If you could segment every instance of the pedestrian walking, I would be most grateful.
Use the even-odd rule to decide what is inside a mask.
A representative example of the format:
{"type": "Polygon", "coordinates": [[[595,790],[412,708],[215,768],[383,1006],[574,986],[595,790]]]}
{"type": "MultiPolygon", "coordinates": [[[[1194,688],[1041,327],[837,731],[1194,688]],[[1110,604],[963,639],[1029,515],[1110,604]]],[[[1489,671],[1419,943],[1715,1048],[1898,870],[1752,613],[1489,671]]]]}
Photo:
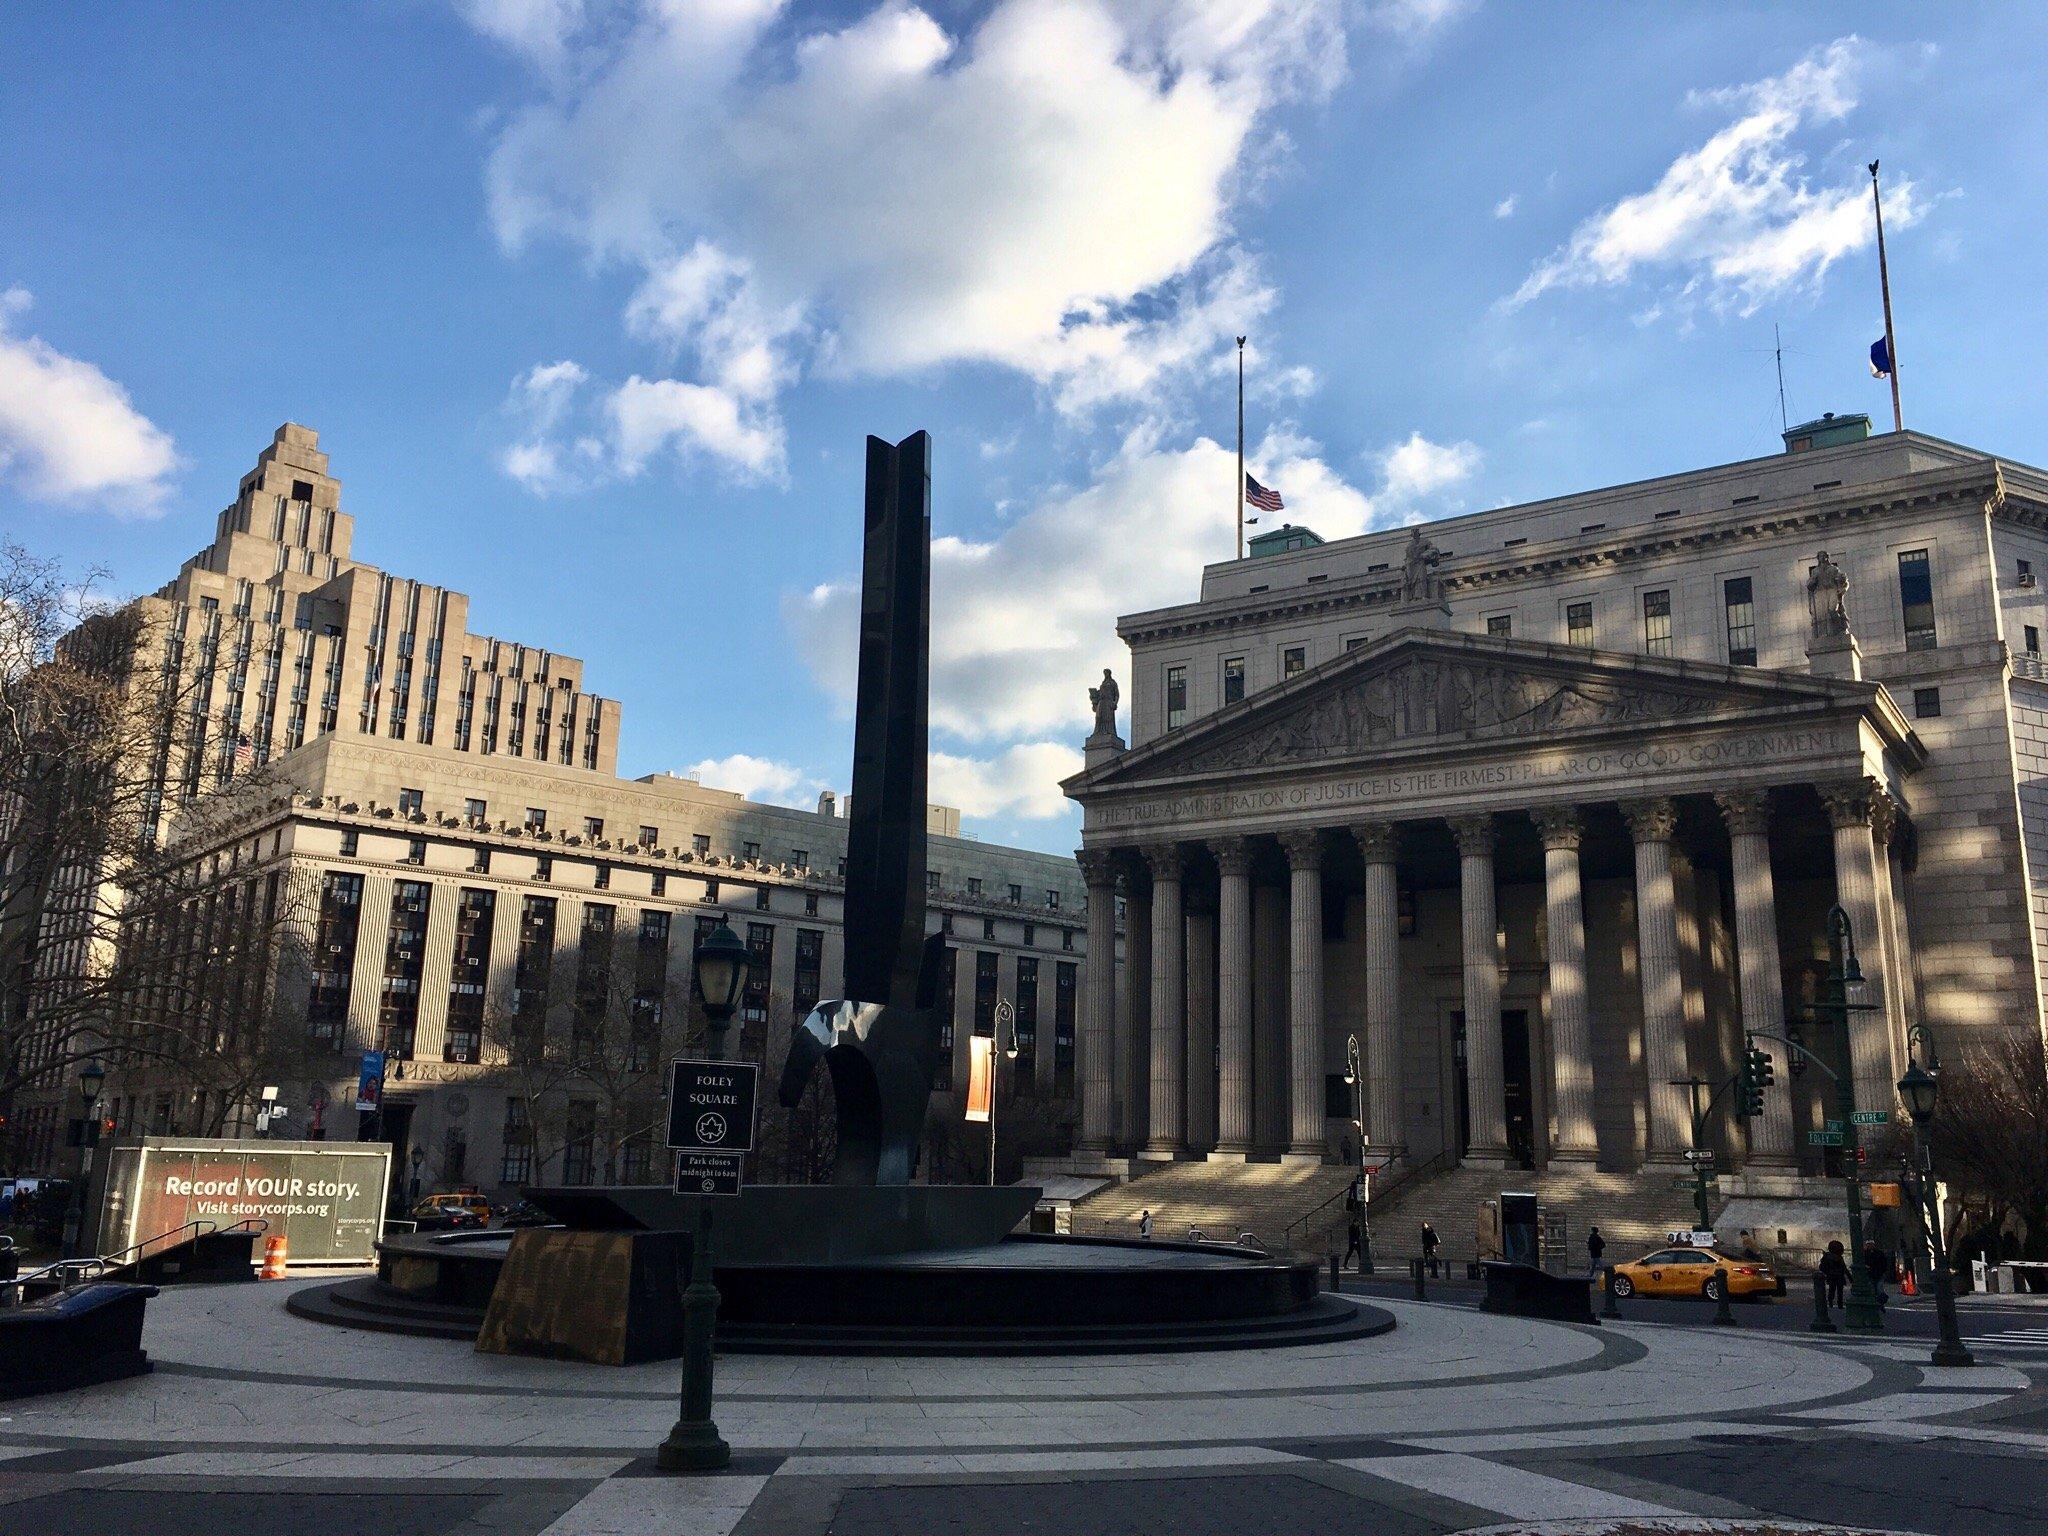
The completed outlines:
{"type": "Polygon", "coordinates": [[[1362,1262],[1362,1205],[1358,1181],[1354,1180],[1348,1188],[1345,1200],[1346,1220],[1348,1231],[1348,1244],[1343,1261],[1347,1266],[1355,1256],[1362,1262]]]}
{"type": "Polygon", "coordinates": [[[1153,1234],[1153,1218],[1149,1208],[1142,1210],[1138,1219],[1139,1233],[1142,1240],[1151,1241],[1153,1234]]]}
{"type": "Polygon", "coordinates": [[[1601,1271],[1605,1245],[1604,1239],[1597,1225],[1589,1226],[1586,1243],[1589,1259],[1589,1272],[1596,1277],[1601,1271]]]}
{"type": "Polygon", "coordinates": [[[1755,1262],[1762,1262],[1764,1257],[1756,1244],[1753,1233],[1748,1229],[1744,1229],[1739,1235],[1739,1256],[1746,1261],[1755,1262]]]}
{"type": "Polygon", "coordinates": [[[1420,1240],[1424,1258],[1430,1275],[1433,1279],[1439,1275],[1439,1254],[1441,1245],[1440,1238],[1430,1223],[1426,1220],[1421,1224],[1420,1240]]]}
{"type": "Polygon", "coordinates": [[[1878,1302],[1881,1307],[1888,1303],[1888,1294],[1885,1289],[1886,1282],[1895,1278],[1896,1267],[1889,1254],[1882,1249],[1874,1238],[1866,1241],[1861,1256],[1863,1266],[1877,1295],[1878,1302]]]}
{"type": "Polygon", "coordinates": [[[1844,1244],[1839,1240],[1831,1240],[1819,1262],[1818,1269],[1824,1283],[1826,1305],[1832,1308],[1844,1306],[1848,1272],[1844,1244]]]}

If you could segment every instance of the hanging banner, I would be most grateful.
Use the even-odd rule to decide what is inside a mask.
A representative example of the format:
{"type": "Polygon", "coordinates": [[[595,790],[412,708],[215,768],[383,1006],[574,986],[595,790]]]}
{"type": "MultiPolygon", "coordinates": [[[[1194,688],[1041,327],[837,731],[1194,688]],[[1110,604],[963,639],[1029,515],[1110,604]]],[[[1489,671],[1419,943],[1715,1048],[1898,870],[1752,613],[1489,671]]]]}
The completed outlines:
{"type": "Polygon", "coordinates": [[[965,1120],[972,1122],[987,1122],[991,1118],[994,1090],[994,1038],[976,1035],[970,1037],[970,1070],[967,1093],[965,1120]]]}
{"type": "Polygon", "coordinates": [[[357,1109],[364,1113],[373,1113],[380,1109],[386,1068],[386,1057],[384,1051],[373,1050],[362,1053],[357,1091],[357,1109]]]}

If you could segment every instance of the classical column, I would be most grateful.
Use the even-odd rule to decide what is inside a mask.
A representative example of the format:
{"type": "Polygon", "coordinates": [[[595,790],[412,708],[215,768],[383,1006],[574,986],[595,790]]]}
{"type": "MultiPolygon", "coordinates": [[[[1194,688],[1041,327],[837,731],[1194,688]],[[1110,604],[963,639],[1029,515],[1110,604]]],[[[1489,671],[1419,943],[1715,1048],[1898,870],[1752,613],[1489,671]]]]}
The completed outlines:
{"type": "Polygon", "coordinates": [[[1895,1083],[1908,1063],[1905,1036],[1909,1021],[1907,1003],[1909,992],[1903,936],[1903,913],[1899,904],[1894,871],[1897,863],[1893,847],[1901,818],[1896,800],[1881,792],[1873,801],[1872,828],[1876,846],[1874,876],[1881,933],[1885,943],[1886,1013],[1891,1060],[1890,1075],[1895,1083]]]}
{"type": "Polygon", "coordinates": [[[1254,883],[1252,899],[1253,957],[1253,1139],[1256,1150],[1281,1152],[1288,1142],[1289,1017],[1288,1010],[1288,971],[1285,962],[1289,942],[1287,892],[1283,887],[1254,883]]]}
{"type": "Polygon", "coordinates": [[[1669,798],[1656,797],[1622,804],[1635,844],[1638,933],[1637,959],[1642,995],[1645,1057],[1649,1110],[1648,1161],[1675,1161],[1692,1144],[1689,1090],[1675,1081],[1687,1075],[1684,998],[1670,845],[1676,822],[1675,806],[1669,798]]]}
{"type": "Polygon", "coordinates": [[[1460,853],[1461,911],[1468,1120],[1467,1160],[1504,1161],[1507,1156],[1500,1009],[1500,954],[1495,902],[1492,817],[1485,814],[1452,818],[1450,823],[1460,853]]]}
{"type": "Polygon", "coordinates": [[[1125,954],[1124,985],[1120,990],[1117,1023],[1118,1081],[1117,1140],[1127,1152],[1135,1152],[1143,1145],[1149,1092],[1148,1045],[1150,1018],[1152,923],[1150,889],[1137,876],[1132,862],[1123,867],[1125,954]]]}
{"type": "Polygon", "coordinates": [[[1186,922],[1185,1143],[1190,1151],[1205,1151],[1215,1145],[1217,1125],[1216,1106],[1216,963],[1217,919],[1213,901],[1206,890],[1192,892],[1184,888],[1183,901],[1186,922]]]}
{"type": "Polygon", "coordinates": [[[1248,838],[1230,837],[1213,844],[1219,870],[1217,993],[1219,1073],[1217,1160],[1240,1160],[1253,1148],[1252,997],[1253,956],[1251,880],[1252,851],[1248,838]]]}
{"type": "MultiPolygon", "coordinates": [[[[1769,842],[1769,794],[1764,789],[1722,791],[1715,796],[1729,834],[1736,915],[1737,966],[1742,1023],[1745,1032],[1762,1031],[1783,1036],[1786,1023],[1769,842]]],[[[1775,1039],[1755,1038],[1751,1043],[1768,1054],[1773,1064],[1774,1086],[1765,1092],[1763,1114],[1750,1122],[1749,1153],[1753,1165],[1781,1168],[1794,1166],[1791,1078],[1787,1049],[1775,1039]]]]}
{"type": "Polygon", "coordinates": [[[1149,846],[1144,853],[1152,874],[1151,1011],[1148,1138],[1142,1155],[1155,1159],[1172,1159],[1183,1150],[1185,1117],[1185,941],[1181,885],[1184,861],[1177,844],[1149,846]]]}
{"type": "Polygon", "coordinates": [[[1402,1088],[1399,977],[1398,886],[1397,881],[1398,827],[1391,823],[1367,823],[1351,829],[1365,862],[1365,1060],[1368,1112],[1367,1133],[1373,1145],[1383,1153],[1405,1147],[1402,1088]]]}
{"type": "Polygon", "coordinates": [[[1857,1108],[1867,1110],[1894,1109],[1896,1096],[1891,1058],[1887,948],[1879,900],[1877,871],[1880,855],[1872,823],[1880,805],[1878,788],[1868,777],[1844,783],[1819,785],[1832,824],[1838,902],[1846,912],[1864,981],[1862,996],[1850,999],[1877,1006],[1849,1014],[1851,1056],[1857,1108]]]}
{"type": "Polygon", "coordinates": [[[1553,1156],[1560,1160],[1590,1161],[1596,1157],[1593,1051],[1588,1008],[1580,850],[1582,823],[1577,809],[1557,806],[1532,812],[1545,852],[1546,938],[1557,1138],[1553,1156]]]}
{"type": "Polygon", "coordinates": [[[1077,1047],[1081,1102],[1081,1121],[1076,1150],[1081,1157],[1106,1157],[1114,1134],[1116,989],[1117,953],[1116,930],[1116,869],[1113,855],[1105,849],[1082,849],[1076,855],[1087,889],[1087,948],[1083,1015],[1077,1047]]]}
{"type": "Polygon", "coordinates": [[[1321,882],[1322,834],[1309,828],[1281,834],[1290,870],[1289,917],[1289,1159],[1322,1158],[1326,1145],[1324,1088],[1322,887],[1321,882]]]}

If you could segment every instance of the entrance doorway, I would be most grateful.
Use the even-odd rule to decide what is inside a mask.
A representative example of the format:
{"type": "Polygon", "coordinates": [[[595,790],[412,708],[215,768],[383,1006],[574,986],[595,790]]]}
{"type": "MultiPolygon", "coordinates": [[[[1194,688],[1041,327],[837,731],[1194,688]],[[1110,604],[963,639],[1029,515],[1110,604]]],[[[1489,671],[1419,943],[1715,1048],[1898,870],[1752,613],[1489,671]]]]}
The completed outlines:
{"type": "MultiPolygon", "coordinates": [[[[1525,1169],[1534,1169],[1534,1101],[1532,1085],[1529,1018],[1524,1008],[1501,1012],[1502,1071],[1506,1136],[1510,1161],[1525,1169]]],[[[1457,1154],[1462,1158],[1470,1149],[1471,1136],[1467,1076],[1468,1041],[1465,1014],[1455,1010],[1449,1015],[1452,1029],[1452,1065],[1451,1094],[1454,1110],[1453,1124],[1457,1154]]]]}
{"type": "Polygon", "coordinates": [[[391,1147],[390,1185],[387,1191],[387,1213],[401,1216],[412,1204],[407,1194],[412,1176],[409,1161],[414,1104],[396,1101],[387,1096],[376,1114],[363,1114],[359,1140],[387,1142],[391,1147]]]}

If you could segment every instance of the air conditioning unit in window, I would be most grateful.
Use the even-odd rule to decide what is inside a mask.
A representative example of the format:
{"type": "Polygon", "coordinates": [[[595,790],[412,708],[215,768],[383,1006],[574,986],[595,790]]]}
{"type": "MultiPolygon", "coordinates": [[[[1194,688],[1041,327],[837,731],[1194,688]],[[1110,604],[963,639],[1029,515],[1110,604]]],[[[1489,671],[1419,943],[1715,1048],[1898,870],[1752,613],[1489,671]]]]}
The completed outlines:
{"type": "Polygon", "coordinates": [[[2017,585],[2023,589],[2034,589],[2037,585],[2037,578],[2031,571],[2020,574],[2017,579],[2017,585]]]}

